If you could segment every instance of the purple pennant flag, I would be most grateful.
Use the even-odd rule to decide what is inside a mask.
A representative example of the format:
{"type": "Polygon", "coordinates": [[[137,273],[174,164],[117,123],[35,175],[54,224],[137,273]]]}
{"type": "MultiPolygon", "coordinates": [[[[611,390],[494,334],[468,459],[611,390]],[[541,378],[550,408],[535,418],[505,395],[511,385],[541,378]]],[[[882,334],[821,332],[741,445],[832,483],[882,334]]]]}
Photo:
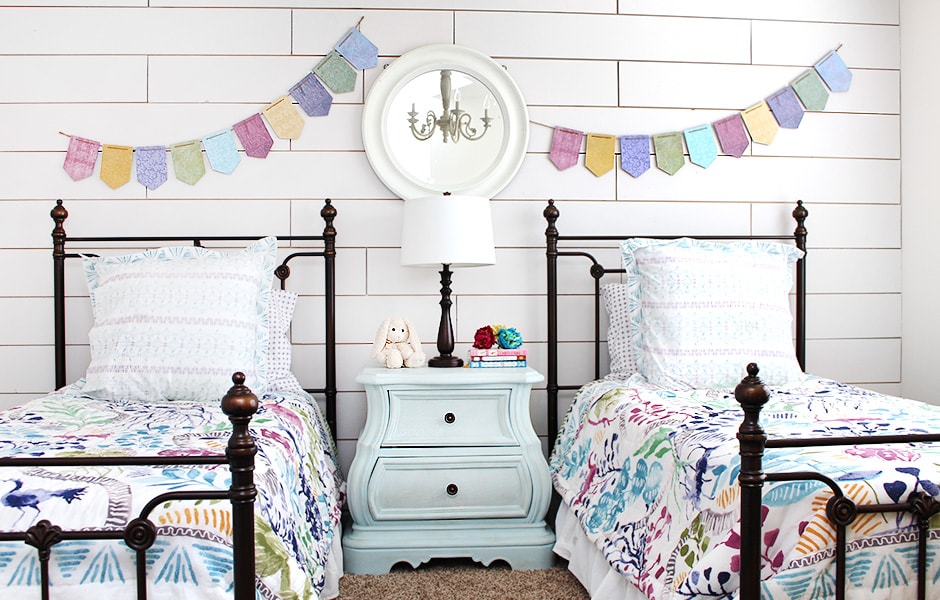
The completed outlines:
{"type": "Polygon", "coordinates": [[[580,131],[555,126],[554,130],[549,158],[559,170],[564,170],[577,164],[584,133],[580,131]]]}
{"type": "Polygon", "coordinates": [[[93,174],[95,164],[97,160],[100,143],[96,141],[90,140],[76,136],[70,136],[70,141],[63,167],[73,180],[76,181],[89,177],[93,174]]]}
{"type": "Polygon", "coordinates": [[[265,158],[273,146],[274,142],[272,137],[268,131],[260,113],[256,113],[234,125],[232,128],[249,157],[265,158]]]}
{"type": "Polygon", "coordinates": [[[780,126],[784,128],[798,128],[804,113],[803,109],[795,92],[791,87],[787,86],[770,96],[766,100],[775,118],[780,126]]]}
{"type": "Polygon", "coordinates": [[[830,90],[834,92],[843,92],[848,91],[853,76],[847,66],[836,51],[830,51],[826,56],[816,63],[815,68],[830,90]]]}
{"type": "Polygon", "coordinates": [[[740,113],[735,114],[720,120],[713,123],[713,127],[723,151],[728,154],[736,158],[740,158],[748,147],[750,140],[740,113]]]}
{"type": "Polygon", "coordinates": [[[138,182],[152,191],[167,181],[168,173],[166,157],[166,146],[135,147],[136,173],[138,182]]]}
{"type": "Polygon", "coordinates": [[[354,26],[335,47],[335,48],[348,62],[358,69],[367,69],[377,66],[378,48],[369,40],[354,26]]]}
{"type": "Polygon", "coordinates": [[[309,73],[306,77],[289,89],[290,94],[298,103],[303,109],[308,116],[325,116],[329,113],[333,99],[329,92],[313,73],[309,73]]]}
{"type": "Polygon", "coordinates": [[[651,167],[650,153],[650,139],[648,135],[627,135],[620,138],[621,154],[621,165],[622,169],[636,179],[651,167]]]}

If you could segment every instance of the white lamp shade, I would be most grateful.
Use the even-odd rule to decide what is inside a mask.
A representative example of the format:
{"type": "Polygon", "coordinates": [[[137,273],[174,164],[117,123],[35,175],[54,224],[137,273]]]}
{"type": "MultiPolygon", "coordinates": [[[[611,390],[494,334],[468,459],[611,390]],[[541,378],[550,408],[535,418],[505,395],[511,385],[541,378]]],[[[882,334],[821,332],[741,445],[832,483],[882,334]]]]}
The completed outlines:
{"type": "Polygon", "coordinates": [[[482,197],[449,195],[405,199],[402,237],[401,264],[405,266],[436,267],[446,264],[454,267],[482,266],[495,264],[495,252],[491,213],[489,199],[482,197]]]}

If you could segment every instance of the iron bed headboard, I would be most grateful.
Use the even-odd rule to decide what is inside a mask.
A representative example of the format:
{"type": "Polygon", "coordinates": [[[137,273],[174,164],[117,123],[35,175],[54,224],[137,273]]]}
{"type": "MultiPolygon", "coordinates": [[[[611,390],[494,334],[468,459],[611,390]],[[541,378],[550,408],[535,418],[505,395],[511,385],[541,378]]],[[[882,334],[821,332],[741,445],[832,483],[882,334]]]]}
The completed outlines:
{"type": "MultiPolygon", "coordinates": [[[[66,251],[67,243],[178,243],[187,242],[199,247],[205,242],[241,242],[258,240],[260,236],[104,236],[84,237],[68,236],[63,225],[69,214],[60,198],[50,213],[55,225],[52,232],[53,246],[55,389],[66,386],[65,284],[65,260],[71,258],[80,258],[80,254],[66,251]]],[[[323,388],[306,388],[307,392],[325,395],[326,419],[334,440],[336,436],[336,403],[337,389],[336,374],[335,279],[336,233],[333,223],[337,212],[330,199],[325,199],[320,215],[324,222],[323,232],[319,235],[299,235],[277,236],[279,241],[300,242],[322,242],[324,248],[319,251],[303,251],[291,253],[275,268],[275,274],[283,290],[290,273],[289,262],[298,257],[322,257],[324,261],[325,326],[325,384],[323,388]]]]}
{"type": "MultiPolygon", "coordinates": [[[[604,275],[626,272],[622,267],[606,268],[589,252],[582,250],[567,250],[559,244],[570,242],[575,243],[619,242],[629,237],[647,237],[659,239],[676,239],[683,236],[673,235],[669,236],[659,235],[646,236],[634,235],[560,235],[556,225],[561,213],[553,200],[549,200],[542,214],[546,220],[547,304],[548,338],[546,386],[547,398],[548,451],[551,456],[558,430],[558,396],[560,391],[575,391],[584,384],[559,384],[558,376],[558,258],[563,257],[581,257],[590,260],[590,274],[594,281],[594,379],[601,377],[600,352],[600,322],[601,318],[600,281],[604,275]]],[[[805,350],[806,334],[805,311],[806,289],[806,266],[805,259],[807,232],[805,225],[808,212],[800,199],[791,214],[797,225],[792,234],[778,235],[697,235],[693,238],[707,240],[759,240],[792,241],[805,255],[796,262],[795,277],[796,304],[795,313],[796,354],[800,367],[805,369],[805,350]]]]}

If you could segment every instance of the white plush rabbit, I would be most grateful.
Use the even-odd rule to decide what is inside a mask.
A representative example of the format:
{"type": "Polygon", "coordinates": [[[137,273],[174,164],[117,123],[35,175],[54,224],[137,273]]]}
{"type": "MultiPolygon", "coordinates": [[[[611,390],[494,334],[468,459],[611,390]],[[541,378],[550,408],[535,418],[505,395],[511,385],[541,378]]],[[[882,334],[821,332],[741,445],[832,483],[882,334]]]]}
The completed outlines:
{"type": "Polygon", "coordinates": [[[372,350],[372,358],[376,360],[388,368],[415,367],[421,367],[426,365],[427,358],[421,347],[421,343],[410,321],[402,317],[388,318],[379,327],[372,350]]]}

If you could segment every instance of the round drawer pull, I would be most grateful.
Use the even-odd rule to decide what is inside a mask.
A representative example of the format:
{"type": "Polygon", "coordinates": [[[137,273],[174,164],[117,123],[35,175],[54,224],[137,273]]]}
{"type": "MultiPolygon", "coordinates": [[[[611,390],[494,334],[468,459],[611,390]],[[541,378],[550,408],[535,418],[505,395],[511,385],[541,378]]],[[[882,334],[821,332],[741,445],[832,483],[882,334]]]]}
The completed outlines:
{"type": "Polygon", "coordinates": [[[451,496],[455,496],[458,492],[458,487],[456,484],[452,483],[447,485],[446,490],[447,494],[451,496]]]}
{"type": "Polygon", "coordinates": [[[445,423],[452,424],[456,421],[456,417],[454,413],[450,412],[449,412],[445,414],[443,418],[445,423]]]}

